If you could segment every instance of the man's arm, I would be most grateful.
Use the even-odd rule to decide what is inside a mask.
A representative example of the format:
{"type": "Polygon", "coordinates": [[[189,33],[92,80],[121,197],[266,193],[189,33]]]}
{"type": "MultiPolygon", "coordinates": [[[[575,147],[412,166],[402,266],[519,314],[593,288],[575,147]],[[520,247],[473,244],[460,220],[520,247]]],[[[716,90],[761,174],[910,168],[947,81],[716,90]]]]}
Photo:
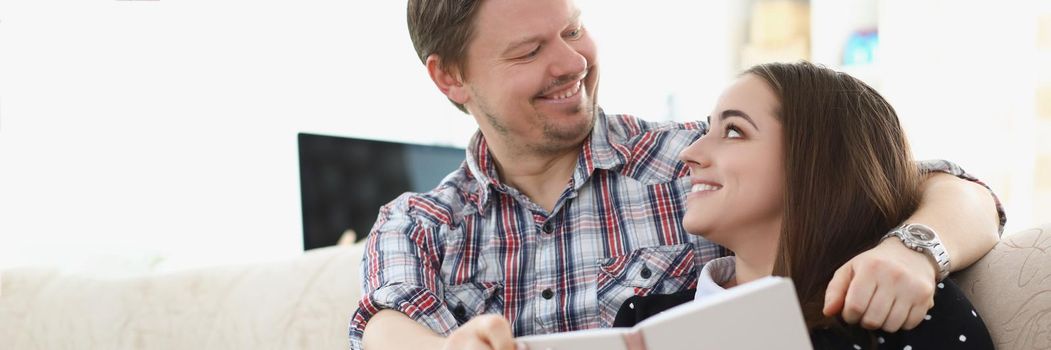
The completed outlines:
{"type": "MultiPolygon", "coordinates": [[[[907,219],[904,223],[921,223],[935,229],[950,255],[951,268],[953,272],[965,269],[989,252],[999,240],[1000,218],[995,200],[988,189],[974,182],[966,180],[944,173],[933,173],[924,181],[921,203],[915,213],[907,219]]],[[[937,272],[936,265],[931,264],[933,273],[937,272]]],[[[901,245],[899,240],[886,240],[893,242],[901,245]]]]}
{"type": "Polygon", "coordinates": [[[443,349],[445,339],[428,328],[421,325],[407,316],[397,311],[387,309],[376,313],[366,325],[362,339],[364,349],[389,349],[396,350],[401,349],[410,350],[443,349]]]}
{"type": "MultiPolygon", "coordinates": [[[[900,329],[912,329],[920,323],[933,303],[937,266],[927,255],[909,249],[897,239],[887,239],[874,248],[859,255],[840,268],[828,285],[824,313],[830,316],[842,313],[843,319],[849,323],[861,322],[863,327],[894,332],[900,329]]],[[[946,162],[923,163],[925,169],[942,171],[928,176],[922,185],[922,196],[919,208],[904,223],[922,223],[935,229],[950,255],[951,268],[956,271],[966,268],[986,254],[996,243],[1004,220],[1000,207],[990,191],[953,164],[946,162]]]]}
{"type": "MultiPolygon", "coordinates": [[[[365,329],[385,331],[386,327],[372,327],[372,321],[376,316],[386,311],[397,313],[435,334],[449,334],[458,324],[451,312],[446,307],[442,297],[444,286],[439,274],[440,260],[434,247],[438,228],[413,214],[411,204],[413,194],[405,194],[383,207],[372,230],[368,236],[361,266],[362,297],[355,312],[351,317],[349,334],[351,349],[362,350],[365,329]]],[[[395,323],[394,332],[399,331],[399,324],[395,323]]],[[[391,347],[382,346],[377,348],[386,349],[391,347]]]]}
{"type": "Polygon", "coordinates": [[[516,346],[509,322],[499,315],[482,315],[475,317],[451,333],[448,338],[440,336],[428,328],[421,325],[407,316],[399,312],[391,310],[383,310],[372,317],[371,321],[367,324],[362,341],[366,350],[376,349],[409,350],[461,350],[514,350],[516,346]]]}
{"type": "Polygon", "coordinates": [[[513,333],[509,322],[500,315],[479,315],[460,326],[442,298],[444,286],[440,274],[441,260],[435,247],[440,233],[438,225],[413,215],[413,194],[405,194],[382,208],[375,225],[368,237],[361,267],[363,296],[350,322],[350,349],[459,350],[514,350],[513,333]]]}

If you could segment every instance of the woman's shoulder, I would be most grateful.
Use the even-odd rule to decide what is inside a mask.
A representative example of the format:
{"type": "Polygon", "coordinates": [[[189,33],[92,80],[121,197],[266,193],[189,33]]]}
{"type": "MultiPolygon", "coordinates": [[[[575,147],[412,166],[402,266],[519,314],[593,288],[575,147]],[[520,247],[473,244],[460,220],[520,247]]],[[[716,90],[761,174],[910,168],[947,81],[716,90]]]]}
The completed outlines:
{"type": "Polygon", "coordinates": [[[993,344],[987,328],[979,314],[961,288],[948,278],[937,284],[937,288],[934,298],[935,305],[929,310],[920,324],[912,330],[900,332],[905,341],[938,345],[945,347],[950,346],[955,349],[994,349],[993,344]]]}
{"type": "Polygon", "coordinates": [[[926,314],[923,321],[914,329],[892,333],[880,331],[870,333],[866,336],[847,337],[830,330],[819,330],[811,332],[812,343],[816,349],[848,348],[869,349],[873,348],[884,349],[913,349],[936,348],[967,349],[995,349],[988,331],[980,316],[961,289],[949,278],[938,284],[934,298],[936,303],[926,314]]]}
{"type": "Polygon", "coordinates": [[[655,294],[643,296],[634,296],[627,299],[621,306],[616,315],[612,327],[631,327],[644,320],[650,317],[673,307],[692,301],[697,289],[687,289],[673,294],[655,294]]]}

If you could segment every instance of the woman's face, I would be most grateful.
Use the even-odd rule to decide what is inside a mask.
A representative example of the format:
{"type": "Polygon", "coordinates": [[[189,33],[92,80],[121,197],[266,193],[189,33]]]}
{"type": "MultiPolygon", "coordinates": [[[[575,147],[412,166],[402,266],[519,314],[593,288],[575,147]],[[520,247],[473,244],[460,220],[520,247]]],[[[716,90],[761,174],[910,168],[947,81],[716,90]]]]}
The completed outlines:
{"type": "Polygon", "coordinates": [[[752,74],[746,74],[725,90],[709,118],[710,128],[707,134],[681,152],[680,157],[690,168],[692,187],[687,196],[683,226],[689,233],[701,235],[732,250],[743,233],[768,231],[772,228],[778,233],[783,209],[784,177],[782,134],[781,122],[774,116],[780,105],[775,93],[763,79],[752,74]]]}

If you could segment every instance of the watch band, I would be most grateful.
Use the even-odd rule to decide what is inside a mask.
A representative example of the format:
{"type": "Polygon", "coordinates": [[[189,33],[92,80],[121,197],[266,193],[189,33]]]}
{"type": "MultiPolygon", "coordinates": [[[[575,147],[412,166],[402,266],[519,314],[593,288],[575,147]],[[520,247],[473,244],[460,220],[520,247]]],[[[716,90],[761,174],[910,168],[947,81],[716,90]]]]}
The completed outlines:
{"type": "Polygon", "coordinates": [[[900,239],[905,246],[929,256],[936,264],[938,268],[937,275],[937,280],[940,281],[947,277],[951,269],[950,259],[947,250],[935,231],[931,228],[925,225],[919,224],[904,224],[893,229],[884,236],[881,241],[891,237],[896,237],[900,239]]]}

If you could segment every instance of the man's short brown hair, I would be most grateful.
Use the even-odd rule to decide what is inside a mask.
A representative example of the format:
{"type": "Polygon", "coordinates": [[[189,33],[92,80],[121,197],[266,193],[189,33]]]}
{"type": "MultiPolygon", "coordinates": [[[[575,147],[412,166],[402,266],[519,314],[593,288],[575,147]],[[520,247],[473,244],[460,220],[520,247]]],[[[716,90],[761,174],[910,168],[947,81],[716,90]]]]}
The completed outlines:
{"type": "MultiPolygon", "coordinates": [[[[427,58],[433,54],[438,56],[441,69],[451,72],[454,67],[462,79],[465,75],[467,46],[473,34],[473,18],[482,0],[409,0],[407,11],[408,30],[415,49],[421,61],[426,65],[427,58]]],[[[450,100],[457,108],[466,113],[466,109],[463,105],[450,100]]]]}

